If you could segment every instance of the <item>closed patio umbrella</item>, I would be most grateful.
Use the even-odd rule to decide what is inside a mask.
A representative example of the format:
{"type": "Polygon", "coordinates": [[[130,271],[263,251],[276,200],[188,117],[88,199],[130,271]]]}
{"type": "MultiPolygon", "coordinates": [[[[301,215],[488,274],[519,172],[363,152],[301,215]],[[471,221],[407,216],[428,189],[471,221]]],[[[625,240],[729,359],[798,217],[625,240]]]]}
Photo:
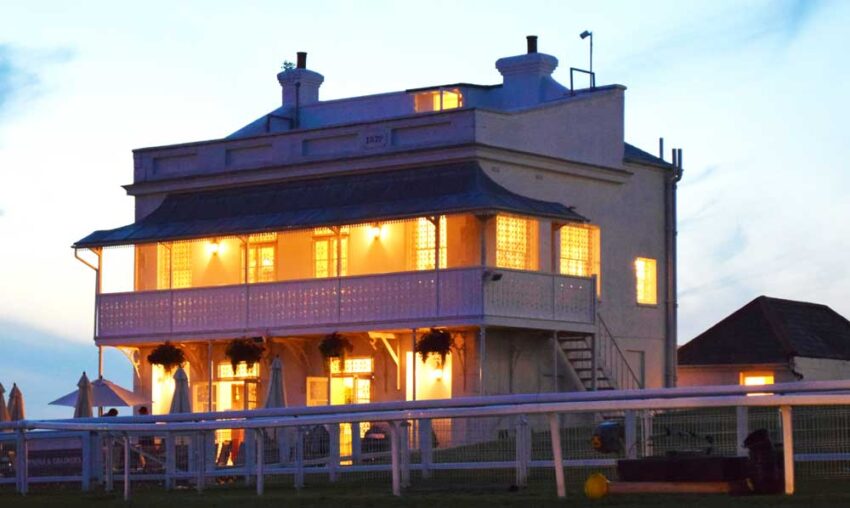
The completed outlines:
{"type": "Polygon", "coordinates": [[[25,419],[25,409],[24,400],[21,391],[14,382],[9,397],[8,410],[11,422],[25,419]]]}
{"type": "Polygon", "coordinates": [[[10,415],[6,404],[5,395],[5,389],[0,382],[0,422],[7,422],[11,420],[10,415]]]}
{"type": "Polygon", "coordinates": [[[286,395],[284,384],[284,379],[283,366],[279,357],[276,357],[272,363],[268,391],[265,403],[265,408],[278,408],[287,406],[286,395]]]}
{"type": "MultiPolygon", "coordinates": [[[[276,357],[272,363],[268,391],[265,403],[265,408],[275,408],[287,406],[286,394],[284,382],[284,372],[282,363],[279,357],[276,357]]],[[[277,428],[273,433],[277,441],[279,461],[282,465],[288,463],[290,452],[291,433],[286,429],[277,428]]]]}
{"type": "Polygon", "coordinates": [[[84,371],[78,383],[78,393],[74,409],[74,418],[88,418],[92,417],[92,412],[93,390],[92,385],[85,372],[84,371]]]}
{"type": "MultiPolygon", "coordinates": [[[[129,407],[148,403],[149,401],[142,397],[106,379],[100,378],[91,383],[92,394],[91,401],[91,406],[96,407],[129,407]]],[[[59,405],[71,407],[76,407],[80,390],[78,389],[49,403],[51,405],[59,405]]]]}
{"type": "Polygon", "coordinates": [[[191,399],[188,382],[188,378],[183,368],[184,367],[179,367],[174,375],[175,384],[175,388],[170,409],[170,414],[179,413],[188,413],[192,412],[191,403],[191,399]]]}

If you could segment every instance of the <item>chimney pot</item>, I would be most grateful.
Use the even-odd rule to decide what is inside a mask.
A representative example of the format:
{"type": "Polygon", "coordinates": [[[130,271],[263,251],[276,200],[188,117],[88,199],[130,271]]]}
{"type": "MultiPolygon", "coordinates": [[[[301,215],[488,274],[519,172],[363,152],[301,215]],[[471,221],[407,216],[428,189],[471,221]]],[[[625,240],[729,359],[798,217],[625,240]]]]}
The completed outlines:
{"type": "Polygon", "coordinates": [[[528,36],[527,37],[527,52],[528,54],[537,53],[537,36],[535,35],[530,35],[528,36]]]}
{"type": "Polygon", "coordinates": [[[300,69],[306,69],[306,65],[307,53],[305,52],[297,52],[297,68],[300,69]]]}

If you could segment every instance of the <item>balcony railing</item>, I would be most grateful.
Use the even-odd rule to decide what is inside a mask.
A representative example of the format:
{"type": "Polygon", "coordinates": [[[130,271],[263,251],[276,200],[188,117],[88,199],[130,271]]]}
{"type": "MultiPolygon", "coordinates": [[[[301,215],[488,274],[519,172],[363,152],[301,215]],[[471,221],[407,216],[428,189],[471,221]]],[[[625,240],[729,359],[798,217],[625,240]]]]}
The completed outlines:
{"type": "Polygon", "coordinates": [[[330,328],[343,330],[345,326],[373,329],[381,327],[421,327],[445,323],[485,324],[490,320],[533,320],[550,323],[544,328],[552,328],[557,323],[593,323],[595,314],[594,279],[499,269],[495,271],[474,267],[433,271],[422,271],[375,275],[156,291],[104,294],[98,295],[98,339],[107,339],[228,334],[248,334],[321,331],[330,328]],[[492,281],[494,273],[502,277],[492,281]]]}

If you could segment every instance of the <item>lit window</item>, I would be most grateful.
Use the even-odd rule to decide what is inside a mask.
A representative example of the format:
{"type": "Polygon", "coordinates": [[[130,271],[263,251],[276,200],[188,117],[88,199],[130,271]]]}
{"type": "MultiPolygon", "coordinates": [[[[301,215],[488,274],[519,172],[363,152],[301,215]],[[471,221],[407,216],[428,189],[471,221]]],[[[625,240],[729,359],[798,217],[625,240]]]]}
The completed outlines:
{"type": "Polygon", "coordinates": [[[162,289],[191,287],[192,283],[191,254],[191,249],[192,243],[187,241],[172,242],[171,245],[158,244],[157,249],[157,288],[162,289]]]}
{"type": "MultiPolygon", "coordinates": [[[[253,234],[248,236],[248,283],[265,282],[270,282],[276,280],[276,247],[277,233],[267,233],[253,234]]],[[[242,263],[244,269],[244,257],[242,263]]],[[[243,273],[243,283],[244,281],[244,272],[243,273]]]]}
{"type": "MultiPolygon", "coordinates": [[[[435,269],[436,227],[429,219],[424,217],[416,220],[414,234],[415,266],[416,270],[431,270],[435,269]]],[[[445,216],[440,216],[440,267],[445,269],[447,261],[447,224],[445,216]]]]}
{"type": "Polygon", "coordinates": [[[740,372],[740,384],[743,386],[759,386],[774,384],[774,376],[772,372],[740,372]]]}
{"type": "Polygon", "coordinates": [[[348,246],[349,226],[344,226],[339,228],[339,232],[337,235],[332,228],[314,228],[313,250],[314,258],[314,269],[315,277],[320,278],[334,277],[337,276],[337,242],[340,241],[340,276],[347,276],[348,268],[348,246]]]}
{"type": "Polygon", "coordinates": [[[218,379],[236,379],[257,378],[260,374],[260,364],[255,362],[249,370],[246,363],[242,362],[238,364],[235,373],[231,362],[227,361],[225,362],[220,362],[217,369],[218,379]]]}
{"type": "Polygon", "coordinates": [[[567,275],[586,277],[597,275],[597,293],[602,285],[599,283],[600,267],[599,228],[591,225],[568,225],[561,228],[560,233],[560,273],[567,275]]]}
{"type": "Polygon", "coordinates": [[[635,261],[636,289],[636,295],[637,303],[642,304],[653,305],[657,304],[657,282],[656,259],[638,257],[635,261]]]}
{"type": "Polygon", "coordinates": [[[496,267],[524,270],[530,270],[535,268],[533,243],[536,236],[535,222],[529,219],[513,216],[498,215],[496,226],[496,267]]]}
{"type": "Polygon", "coordinates": [[[348,374],[365,374],[373,372],[373,361],[371,357],[360,357],[356,358],[347,358],[344,360],[343,369],[340,371],[341,360],[338,358],[331,358],[330,363],[330,370],[331,374],[339,374],[343,373],[348,374]]]}
{"type": "Polygon", "coordinates": [[[448,90],[438,90],[418,93],[414,95],[414,108],[416,112],[428,112],[459,108],[463,106],[463,100],[462,93],[457,89],[452,89],[448,90]]]}

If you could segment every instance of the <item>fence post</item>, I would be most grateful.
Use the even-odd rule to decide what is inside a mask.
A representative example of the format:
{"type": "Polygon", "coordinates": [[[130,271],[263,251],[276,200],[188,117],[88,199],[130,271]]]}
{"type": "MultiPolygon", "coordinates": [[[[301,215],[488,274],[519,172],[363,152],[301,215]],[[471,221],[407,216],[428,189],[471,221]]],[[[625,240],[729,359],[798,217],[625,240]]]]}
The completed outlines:
{"type": "Polygon", "coordinates": [[[433,431],[431,419],[423,419],[419,421],[419,446],[420,452],[421,474],[423,479],[427,479],[431,477],[431,468],[433,460],[433,431]]]}
{"type": "Polygon", "coordinates": [[[261,497],[264,493],[264,471],[265,441],[262,429],[254,430],[256,441],[256,487],[257,495],[261,497]]]}
{"type": "Polygon", "coordinates": [[[244,470],[243,474],[246,485],[250,485],[252,481],[254,470],[255,451],[256,451],[255,435],[252,429],[244,429],[244,444],[242,452],[245,454],[243,462],[244,466],[244,470]]]}
{"type": "Polygon", "coordinates": [[[85,492],[89,491],[91,487],[92,457],[92,434],[89,432],[85,432],[81,434],[81,490],[85,492]]]}
{"type": "Polygon", "coordinates": [[[516,487],[523,487],[527,486],[528,472],[529,464],[531,457],[531,434],[526,415],[520,415],[517,420],[515,432],[516,478],[516,487]]]}
{"type": "Polygon", "coordinates": [[[91,471],[96,483],[103,485],[105,481],[104,472],[104,457],[103,448],[104,442],[100,432],[94,432],[91,437],[91,471]]]}
{"type": "Polygon", "coordinates": [[[28,491],[28,446],[26,438],[26,434],[23,429],[19,429],[17,434],[16,453],[16,478],[17,490],[21,495],[26,495],[28,491]]]}
{"type": "Polygon", "coordinates": [[[165,440],[166,465],[165,478],[165,487],[167,491],[174,487],[174,477],[176,470],[176,455],[175,438],[173,432],[167,432],[165,440]]]}
{"type": "Polygon", "coordinates": [[[410,445],[409,441],[410,437],[410,422],[406,421],[402,421],[399,427],[399,438],[401,466],[401,487],[406,488],[410,486],[410,463],[411,459],[410,452],[410,445]]]}
{"type": "Polygon", "coordinates": [[[782,425],[783,447],[785,485],[785,494],[790,495],[794,494],[795,488],[794,456],[793,435],[792,410],[792,406],[782,405],[780,410],[782,425]]]}
{"type": "Polygon", "coordinates": [[[328,432],[329,441],[328,458],[327,462],[328,472],[328,477],[330,482],[336,482],[337,478],[337,472],[340,462],[340,424],[329,424],[325,426],[328,432]]]}
{"type": "Polygon", "coordinates": [[[123,467],[123,492],[124,502],[129,501],[130,497],[130,451],[131,453],[129,436],[126,432],[123,437],[124,462],[123,467]]]}
{"type": "Polygon", "coordinates": [[[736,447],[738,456],[748,456],[748,450],[744,446],[744,442],[749,433],[748,411],[748,407],[744,406],[738,406],[736,409],[736,433],[737,445],[736,447]]]}
{"type": "Polygon", "coordinates": [[[633,459],[637,458],[637,419],[635,410],[626,410],[624,413],[624,426],[625,454],[628,459],[633,459]]]}
{"type": "Polygon", "coordinates": [[[204,431],[199,431],[195,437],[196,443],[196,470],[197,474],[196,483],[196,489],[199,493],[204,491],[205,484],[205,471],[207,466],[206,455],[208,451],[207,433],[204,431]]]}
{"type": "Polygon", "coordinates": [[[290,432],[290,428],[275,428],[275,434],[277,438],[278,448],[278,458],[279,462],[282,466],[288,464],[290,459],[290,441],[289,443],[290,432]]]}
{"type": "Polygon", "coordinates": [[[351,425],[351,463],[354,465],[361,463],[362,443],[360,433],[361,427],[361,423],[357,422],[353,422],[351,425]]]}
{"type": "Polygon", "coordinates": [[[400,451],[400,443],[398,422],[389,422],[390,426],[391,458],[392,484],[392,491],[394,496],[401,496],[401,490],[400,451]]]}
{"type": "Polygon", "coordinates": [[[643,410],[641,413],[641,419],[643,435],[642,436],[642,451],[643,457],[649,457],[654,454],[653,441],[652,443],[653,435],[653,416],[649,410],[643,410]]]}
{"type": "Polygon", "coordinates": [[[563,464],[563,457],[562,453],[559,420],[557,413],[549,413],[547,416],[549,421],[554,471],[555,471],[557,494],[558,498],[564,498],[566,494],[565,491],[565,484],[563,464]]]}
{"type": "Polygon", "coordinates": [[[294,485],[296,489],[300,489],[304,487],[304,432],[303,427],[297,427],[295,449],[295,464],[296,470],[294,476],[294,485]]]}
{"type": "Polygon", "coordinates": [[[105,467],[105,490],[110,493],[114,488],[114,442],[112,436],[108,434],[105,441],[106,442],[105,467]]]}

